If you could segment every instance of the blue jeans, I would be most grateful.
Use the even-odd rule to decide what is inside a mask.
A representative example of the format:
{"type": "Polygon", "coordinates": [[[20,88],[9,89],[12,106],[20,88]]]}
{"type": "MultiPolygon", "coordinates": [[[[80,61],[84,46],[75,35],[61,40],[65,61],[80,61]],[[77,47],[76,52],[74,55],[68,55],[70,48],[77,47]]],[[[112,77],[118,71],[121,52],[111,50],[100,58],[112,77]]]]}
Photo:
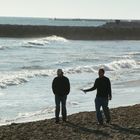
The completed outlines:
{"type": "Polygon", "coordinates": [[[56,121],[59,121],[60,107],[60,103],[61,103],[62,117],[63,121],[66,121],[67,115],[66,105],[67,95],[62,96],[56,95],[55,96],[55,102],[56,106],[55,113],[56,121]]]}
{"type": "Polygon", "coordinates": [[[101,97],[97,97],[96,96],[95,101],[96,114],[98,122],[101,124],[103,123],[103,119],[101,109],[100,111],[101,107],[102,107],[106,120],[108,123],[111,119],[108,105],[108,99],[106,98],[101,97]]]}

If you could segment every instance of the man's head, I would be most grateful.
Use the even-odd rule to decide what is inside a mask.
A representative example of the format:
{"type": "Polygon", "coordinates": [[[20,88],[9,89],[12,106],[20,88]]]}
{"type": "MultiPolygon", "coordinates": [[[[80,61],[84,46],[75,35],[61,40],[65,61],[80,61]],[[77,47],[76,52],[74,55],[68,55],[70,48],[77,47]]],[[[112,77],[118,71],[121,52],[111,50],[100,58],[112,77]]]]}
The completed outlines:
{"type": "Polygon", "coordinates": [[[98,74],[100,78],[103,77],[105,72],[104,69],[99,69],[98,74]]]}
{"type": "Polygon", "coordinates": [[[57,75],[60,77],[63,76],[63,72],[62,69],[58,69],[57,71],[57,75]]]}

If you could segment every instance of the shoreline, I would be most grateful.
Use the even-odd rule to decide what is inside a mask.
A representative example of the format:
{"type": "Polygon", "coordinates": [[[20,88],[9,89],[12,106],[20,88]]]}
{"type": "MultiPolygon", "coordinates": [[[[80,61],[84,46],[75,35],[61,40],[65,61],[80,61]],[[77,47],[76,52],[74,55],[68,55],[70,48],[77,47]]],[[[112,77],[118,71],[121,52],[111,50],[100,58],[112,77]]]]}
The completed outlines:
{"type": "Polygon", "coordinates": [[[69,139],[73,140],[77,139],[82,140],[90,140],[94,139],[113,140],[111,139],[117,140],[121,140],[125,139],[130,140],[139,140],[140,138],[140,104],[136,104],[136,105],[124,107],[121,107],[110,109],[112,118],[112,123],[110,124],[106,124],[102,126],[97,126],[95,111],[86,112],[82,112],[74,114],[68,116],[68,122],[66,123],[55,124],[55,119],[49,119],[33,122],[24,123],[20,123],[18,124],[14,123],[10,125],[0,126],[0,139],[5,140],[24,140],[22,139],[43,140],[47,139],[52,140],[59,140],[57,139],[65,140],[69,140],[69,139]]]}
{"type": "Polygon", "coordinates": [[[117,24],[114,22],[109,22],[111,23],[107,23],[101,26],[95,27],[90,27],[70,26],[57,26],[37,25],[0,25],[0,37],[24,38],[29,37],[45,37],[54,35],[63,37],[67,39],[76,40],[140,40],[140,22],[122,22],[118,24],[117,24]]]}

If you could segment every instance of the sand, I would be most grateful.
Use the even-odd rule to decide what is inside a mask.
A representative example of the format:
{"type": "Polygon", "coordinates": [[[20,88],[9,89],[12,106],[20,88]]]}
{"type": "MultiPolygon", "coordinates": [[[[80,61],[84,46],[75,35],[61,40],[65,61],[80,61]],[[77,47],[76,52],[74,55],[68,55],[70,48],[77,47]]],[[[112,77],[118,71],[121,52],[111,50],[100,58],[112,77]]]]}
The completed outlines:
{"type": "Polygon", "coordinates": [[[112,123],[110,124],[104,124],[103,126],[97,125],[96,119],[95,112],[83,112],[75,114],[68,116],[68,122],[65,123],[61,122],[59,124],[55,124],[55,120],[53,119],[39,121],[35,122],[16,124],[9,125],[0,127],[0,140],[140,140],[140,105],[135,105],[133,106],[121,107],[113,109],[111,109],[112,123]]]}

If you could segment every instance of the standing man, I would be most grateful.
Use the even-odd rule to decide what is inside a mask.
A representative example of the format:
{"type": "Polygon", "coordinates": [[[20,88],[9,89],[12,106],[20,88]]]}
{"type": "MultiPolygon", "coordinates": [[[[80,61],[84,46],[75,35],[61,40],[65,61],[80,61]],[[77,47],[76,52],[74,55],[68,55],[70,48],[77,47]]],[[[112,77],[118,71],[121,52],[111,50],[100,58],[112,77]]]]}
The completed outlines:
{"type": "Polygon", "coordinates": [[[105,77],[104,74],[105,73],[104,69],[99,69],[98,73],[99,77],[99,78],[96,79],[93,87],[92,88],[83,90],[85,93],[97,89],[97,92],[95,100],[96,115],[97,117],[98,123],[102,125],[103,123],[103,119],[102,114],[100,108],[102,107],[106,120],[106,123],[110,123],[111,119],[108,105],[108,101],[112,99],[111,86],[111,84],[109,78],[105,77]]]}
{"type": "Polygon", "coordinates": [[[62,112],[62,119],[65,123],[67,119],[67,114],[66,105],[67,95],[69,94],[70,90],[70,86],[69,79],[67,77],[63,76],[63,72],[62,69],[58,69],[57,72],[57,77],[55,77],[52,83],[52,89],[55,96],[55,101],[56,107],[55,111],[56,123],[59,123],[60,106],[60,102],[62,106],[61,105],[62,110],[61,108],[62,112]]]}

